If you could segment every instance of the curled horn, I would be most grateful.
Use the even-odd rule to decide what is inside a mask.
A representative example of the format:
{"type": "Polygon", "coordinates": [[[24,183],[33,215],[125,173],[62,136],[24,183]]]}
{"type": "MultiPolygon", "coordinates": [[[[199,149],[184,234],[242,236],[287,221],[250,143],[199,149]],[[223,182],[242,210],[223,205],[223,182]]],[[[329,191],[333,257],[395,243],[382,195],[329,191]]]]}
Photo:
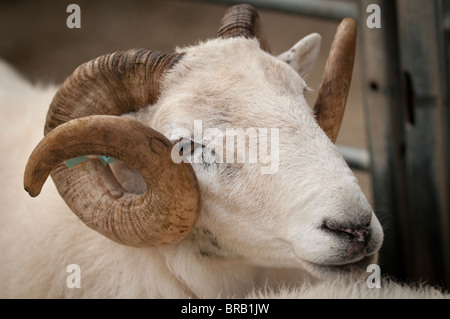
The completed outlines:
{"type": "Polygon", "coordinates": [[[225,13],[220,23],[218,33],[218,37],[225,38],[241,37],[250,38],[257,38],[262,49],[266,51],[270,51],[269,47],[263,36],[261,28],[259,15],[255,8],[246,4],[231,6],[225,13]]]}
{"type": "Polygon", "coordinates": [[[350,18],[345,18],[339,25],[334,38],[326,64],[325,70],[314,107],[314,112],[318,123],[333,143],[336,141],[343,117],[351,81],[355,53],[356,41],[356,24],[354,20],[350,18]]]}
{"type": "Polygon", "coordinates": [[[168,55],[139,49],[107,54],[81,65],[63,84],[50,105],[44,130],[45,136],[30,156],[24,173],[24,186],[31,196],[37,196],[50,173],[60,194],[74,213],[88,226],[116,242],[134,247],[155,246],[178,242],[186,236],[197,219],[200,199],[197,181],[192,167],[185,163],[175,164],[171,159],[171,143],[160,133],[136,121],[117,116],[155,103],[160,93],[160,79],[164,72],[172,67],[183,55],[177,54],[168,55]],[[140,172],[147,186],[146,192],[140,195],[128,193],[116,179],[109,167],[101,164],[99,160],[90,159],[69,169],[62,161],[84,155],[105,155],[122,160],[140,172]]]}

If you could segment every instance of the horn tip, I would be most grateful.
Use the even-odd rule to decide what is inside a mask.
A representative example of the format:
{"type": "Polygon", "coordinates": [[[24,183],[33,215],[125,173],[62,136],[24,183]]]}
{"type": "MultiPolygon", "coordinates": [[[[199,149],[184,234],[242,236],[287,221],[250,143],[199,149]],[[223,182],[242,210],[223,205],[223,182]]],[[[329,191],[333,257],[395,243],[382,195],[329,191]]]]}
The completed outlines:
{"type": "Polygon", "coordinates": [[[356,23],[354,19],[350,17],[346,17],[341,21],[345,21],[347,23],[351,23],[356,25],[356,23]]]}
{"type": "Polygon", "coordinates": [[[40,194],[41,190],[40,188],[38,189],[36,189],[32,186],[24,185],[24,188],[27,193],[32,197],[36,197],[40,194]]]}
{"type": "MultiPolygon", "coordinates": [[[[24,189],[31,197],[37,197],[40,193],[43,186],[43,182],[40,182],[36,180],[36,176],[34,176],[31,172],[30,174],[30,169],[27,164],[27,166],[25,170],[24,177],[23,181],[24,189]]],[[[45,178],[44,181],[45,183],[45,178]]]]}
{"type": "Polygon", "coordinates": [[[352,18],[350,17],[346,17],[341,21],[340,26],[343,27],[350,29],[356,33],[357,27],[356,21],[352,18]]]}

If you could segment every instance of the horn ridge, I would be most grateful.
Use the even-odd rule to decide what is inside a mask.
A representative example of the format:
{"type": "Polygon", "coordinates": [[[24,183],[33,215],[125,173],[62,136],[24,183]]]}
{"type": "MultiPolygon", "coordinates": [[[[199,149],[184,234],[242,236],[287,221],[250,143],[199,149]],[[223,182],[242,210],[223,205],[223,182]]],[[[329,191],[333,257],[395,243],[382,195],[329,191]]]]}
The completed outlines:
{"type": "Polygon", "coordinates": [[[250,38],[257,38],[260,43],[261,48],[266,51],[270,51],[269,47],[263,36],[260,24],[260,18],[256,9],[250,5],[244,4],[231,6],[225,13],[220,23],[218,31],[218,37],[226,39],[227,38],[241,37],[250,38]]]}

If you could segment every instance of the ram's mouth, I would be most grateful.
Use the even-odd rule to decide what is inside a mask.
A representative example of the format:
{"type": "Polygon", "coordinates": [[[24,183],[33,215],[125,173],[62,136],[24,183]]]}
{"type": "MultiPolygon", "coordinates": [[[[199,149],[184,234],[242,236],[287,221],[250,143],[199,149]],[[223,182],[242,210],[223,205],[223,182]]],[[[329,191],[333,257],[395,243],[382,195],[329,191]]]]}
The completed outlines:
{"type": "Polygon", "coordinates": [[[312,262],[308,262],[312,269],[314,273],[318,274],[321,277],[327,277],[339,275],[358,275],[366,273],[367,267],[369,265],[376,262],[376,254],[372,254],[364,257],[362,259],[348,263],[338,264],[321,264],[312,262]]]}

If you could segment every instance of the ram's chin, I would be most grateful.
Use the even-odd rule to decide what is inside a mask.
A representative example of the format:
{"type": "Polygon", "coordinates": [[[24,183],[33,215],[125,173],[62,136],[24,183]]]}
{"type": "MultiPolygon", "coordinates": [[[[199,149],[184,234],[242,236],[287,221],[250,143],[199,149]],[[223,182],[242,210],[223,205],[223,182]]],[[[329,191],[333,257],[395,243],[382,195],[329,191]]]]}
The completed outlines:
{"type": "Polygon", "coordinates": [[[367,275],[367,267],[371,264],[377,263],[377,254],[372,254],[374,255],[367,256],[357,261],[352,262],[348,263],[338,264],[323,264],[311,262],[307,262],[306,268],[310,271],[312,275],[319,279],[325,280],[334,279],[337,277],[342,277],[357,278],[367,275]]]}

